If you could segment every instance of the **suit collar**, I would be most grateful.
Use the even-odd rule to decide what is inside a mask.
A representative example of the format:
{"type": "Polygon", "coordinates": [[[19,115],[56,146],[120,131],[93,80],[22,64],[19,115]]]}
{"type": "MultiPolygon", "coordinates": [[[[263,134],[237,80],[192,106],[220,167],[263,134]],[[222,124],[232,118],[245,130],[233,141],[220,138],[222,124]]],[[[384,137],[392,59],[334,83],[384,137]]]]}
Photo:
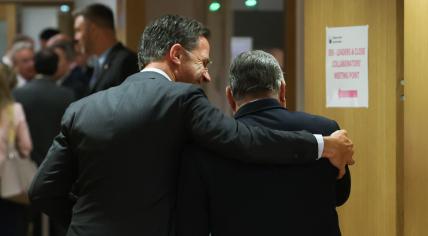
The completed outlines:
{"type": "Polygon", "coordinates": [[[134,79],[132,78],[125,80],[125,82],[130,81],[132,81],[142,79],[159,79],[169,81],[165,76],[160,73],[153,71],[141,71],[141,72],[134,74],[132,77],[136,78],[134,79]]]}
{"type": "MultiPolygon", "coordinates": [[[[101,82],[101,81],[104,76],[104,75],[111,66],[112,61],[115,56],[116,56],[117,52],[125,48],[124,47],[120,42],[117,42],[114,46],[109,49],[102,54],[103,56],[102,64],[98,64],[100,68],[99,67],[100,71],[99,74],[94,86],[92,87],[91,91],[94,92],[101,82]]],[[[100,63],[99,58],[96,58],[97,62],[100,63]]]]}
{"type": "Polygon", "coordinates": [[[145,69],[141,70],[141,72],[154,72],[160,74],[166,78],[170,81],[172,81],[170,77],[169,77],[167,73],[160,69],[156,68],[143,68],[145,69]]]}
{"type": "Polygon", "coordinates": [[[248,103],[239,108],[239,109],[234,116],[237,119],[244,116],[254,113],[266,110],[275,109],[282,109],[286,110],[287,109],[281,106],[281,104],[275,99],[268,98],[264,99],[261,99],[251,102],[248,103]]]}
{"type": "Polygon", "coordinates": [[[33,79],[31,82],[49,83],[56,83],[56,82],[51,76],[47,76],[39,74],[37,78],[38,79],[33,79]]]}
{"type": "Polygon", "coordinates": [[[110,61],[113,59],[118,51],[124,48],[124,46],[119,42],[118,42],[110,48],[101,54],[99,58],[97,58],[99,65],[100,66],[101,66],[103,70],[108,69],[110,61]]]}

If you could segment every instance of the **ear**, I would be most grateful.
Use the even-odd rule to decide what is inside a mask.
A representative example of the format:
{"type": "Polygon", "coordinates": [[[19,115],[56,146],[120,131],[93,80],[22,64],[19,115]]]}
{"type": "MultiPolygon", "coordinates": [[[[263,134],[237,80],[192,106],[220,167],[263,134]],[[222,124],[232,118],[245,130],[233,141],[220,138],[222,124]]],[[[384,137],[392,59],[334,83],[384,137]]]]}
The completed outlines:
{"type": "Polygon", "coordinates": [[[237,111],[237,105],[233,97],[232,91],[229,85],[228,87],[227,85],[226,90],[226,97],[229,104],[231,108],[234,113],[237,111]]]}
{"type": "Polygon", "coordinates": [[[286,107],[286,84],[284,80],[281,80],[278,96],[278,99],[283,107],[286,107]]]}
{"type": "Polygon", "coordinates": [[[168,58],[170,62],[177,65],[181,64],[181,59],[183,55],[182,54],[182,46],[179,44],[174,44],[170,49],[168,54],[168,58]]]}

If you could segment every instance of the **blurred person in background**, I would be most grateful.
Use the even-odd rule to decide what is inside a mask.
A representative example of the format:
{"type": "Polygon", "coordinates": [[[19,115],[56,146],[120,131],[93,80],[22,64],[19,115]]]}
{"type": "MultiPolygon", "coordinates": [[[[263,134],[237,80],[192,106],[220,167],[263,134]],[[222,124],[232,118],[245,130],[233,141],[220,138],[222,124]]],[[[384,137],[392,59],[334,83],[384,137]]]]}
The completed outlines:
{"type": "Polygon", "coordinates": [[[73,43],[70,41],[61,41],[63,42],[58,42],[49,47],[55,51],[59,59],[58,68],[55,76],[58,76],[57,83],[58,85],[66,87],[70,89],[74,92],[76,99],[79,99],[83,97],[87,94],[88,88],[85,83],[87,77],[80,66],[78,66],[75,60],[75,52],[73,43]]]}
{"type": "Polygon", "coordinates": [[[16,87],[20,87],[24,85],[35,78],[36,72],[34,66],[34,52],[33,45],[28,42],[16,42],[12,47],[10,53],[12,64],[16,74],[15,79],[16,77],[16,87]]]}
{"type": "Polygon", "coordinates": [[[13,45],[19,42],[28,42],[34,50],[34,41],[31,37],[26,35],[18,34],[19,35],[15,36],[5,55],[3,55],[1,62],[1,63],[11,67],[13,66],[12,63],[10,52],[13,45]]]}
{"type": "Polygon", "coordinates": [[[133,52],[124,46],[117,40],[114,23],[114,18],[112,10],[107,6],[100,4],[92,4],[74,13],[75,18],[74,22],[75,36],[80,51],[88,56],[96,56],[93,65],[93,72],[89,84],[90,93],[101,91],[120,84],[130,75],[139,71],[138,70],[137,55],[133,52]]]}
{"type": "MultiPolygon", "coordinates": [[[[37,72],[41,77],[13,91],[13,95],[17,101],[22,104],[26,115],[31,136],[34,148],[31,157],[39,166],[42,163],[45,157],[54,137],[56,136],[60,129],[61,117],[70,103],[74,101],[74,95],[72,90],[57,85],[56,81],[60,78],[58,68],[59,57],[52,48],[46,48],[35,54],[35,68],[37,72]]],[[[34,236],[41,236],[41,212],[33,210],[32,215],[32,219],[34,227],[34,236]]],[[[51,236],[65,235],[65,229],[59,227],[56,223],[51,221],[51,236]]]]}
{"type": "Polygon", "coordinates": [[[70,43],[73,45],[74,53],[73,62],[71,65],[71,70],[77,70],[83,73],[83,77],[79,77],[79,79],[83,84],[86,88],[88,91],[89,87],[89,81],[91,77],[93,72],[93,68],[91,64],[92,59],[95,60],[97,59],[93,56],[89,57],[88,55],[82,53],[78,44],[78,42],[73,39],[69,35],[61,33],[54,36],[47,42],[47,46],[50,47],[56,44],[61,43],[70,43]]]}
{"type": "Polygon", "coordinates": [[[35,57],[35,68],[37,72],[41,77],[34,81],[14,90],[13,95],[16,100],[22,104],[27,117],[29,127],[34,146],[34,149],[31,156],[34,161],[40,166],[54,137],[59,131],[61,118],[66,108],[74,99],[74,94],[70,89],[62,87],[56,85],[57,79],[60,79],[58,68],[59,57],[52,48],[46,48],[38,52],[35,57]]]}
{"type": "Polygon", "coordinates": [[[11,53],[12,55],[12,48],[14,48],[14,45],[21,42],[25,42],[29,44],[32,49],[34,48],[34,40],[30,37],[26,35],[18,35],[13,39],[12,43],[5,54],[5,55],[2,56],[0,63],[2,66],[0,69],[5,76],[8,81],[10,89],[11,89],[15,88],[18,82],[16,76],[16,72],[13,66],[12,58],[11,53]]]}
{"type": "Polygon", "coordinates": [[[40,48],[42,49],[46,48],[48,40],[55,36],[56,35],[60,33],[61,32],[57,29],[53,28],[46,28],[40,32],[39,36],[40,48]]]}
{"type": "MultiPolygon", "coordinates": [[[[23,109],[21,105],[14,101],[11,95],[9,85],[3,72],[0,69],[0,179],[2,174],[3,164],[8,154],[7,150],[9,143],[9,138],[10,132],[14,132],[16,148],[22,158],[29,158],[32,149],[32,145],[23,109]]],[[[28,206],[19,204],[5,199],[0,199],[0,236],[27,236],[28,226],[28,221],[29,215],[28,206]]]]}

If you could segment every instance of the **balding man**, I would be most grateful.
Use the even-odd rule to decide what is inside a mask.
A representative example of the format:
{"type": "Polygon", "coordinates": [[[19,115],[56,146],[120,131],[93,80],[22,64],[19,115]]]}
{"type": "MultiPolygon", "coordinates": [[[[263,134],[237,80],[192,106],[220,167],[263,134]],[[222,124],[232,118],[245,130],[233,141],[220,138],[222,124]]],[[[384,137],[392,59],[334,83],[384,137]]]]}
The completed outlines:
{"type": "Polygon", "coordinates": [[[24,85],[30,81],[35,78],[36,74],[34,63],[34,54],[33,45],[28,42],[18,42],[12,46],[10,54],[11,60],[16,73],[16,77],[17,83],[16,87],[20,87],[24,85]]]}
{"type": "MultiPolygon", "coordinates": [[[[208,236],[209,234],[221,236],[297,235],[302,236],[322,235],[335,236],[341,235],[335,206],[340,206],[348,199],[350,191],[350,175],[347,166],[345,176],[337,180],[337,170],[325,158],[316,162],[296,165],[291,164],[279,166],[267,165],[258,165],[226,159],[222,156],[201,148],[192,147],[184,154],[179,187],[177,227],[179,236],[208,236]]],[[[322,117],[300,112],[291,112],[286,109],[285,84],[282,71],[279,64],[272,55],[262,51],[251,51],[240,54],[232,64],[230,71],[230,82],[226,93],[230,105],[235,114],[235,119],[248,125],[287,131],[305,130],[328,136],[340,128],[335,121],[322,117]]]]}

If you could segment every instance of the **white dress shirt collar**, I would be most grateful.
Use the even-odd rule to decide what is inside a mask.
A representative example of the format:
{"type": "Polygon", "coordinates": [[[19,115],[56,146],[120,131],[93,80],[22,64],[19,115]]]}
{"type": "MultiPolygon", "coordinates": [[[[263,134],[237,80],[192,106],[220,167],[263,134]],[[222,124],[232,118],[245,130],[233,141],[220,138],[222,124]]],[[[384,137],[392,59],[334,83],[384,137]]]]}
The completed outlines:
{"type": "Polygon", "coordinates": [[[170,81],[172,81],[170,77],[167,74],[167,73],[160,69],[156,68],[152,68],[154,67],[150,68],[145,68],[142,70],[140,71],[143,72],[153,72],[158,73],[162,75],[168,79],[170,81]]]}

